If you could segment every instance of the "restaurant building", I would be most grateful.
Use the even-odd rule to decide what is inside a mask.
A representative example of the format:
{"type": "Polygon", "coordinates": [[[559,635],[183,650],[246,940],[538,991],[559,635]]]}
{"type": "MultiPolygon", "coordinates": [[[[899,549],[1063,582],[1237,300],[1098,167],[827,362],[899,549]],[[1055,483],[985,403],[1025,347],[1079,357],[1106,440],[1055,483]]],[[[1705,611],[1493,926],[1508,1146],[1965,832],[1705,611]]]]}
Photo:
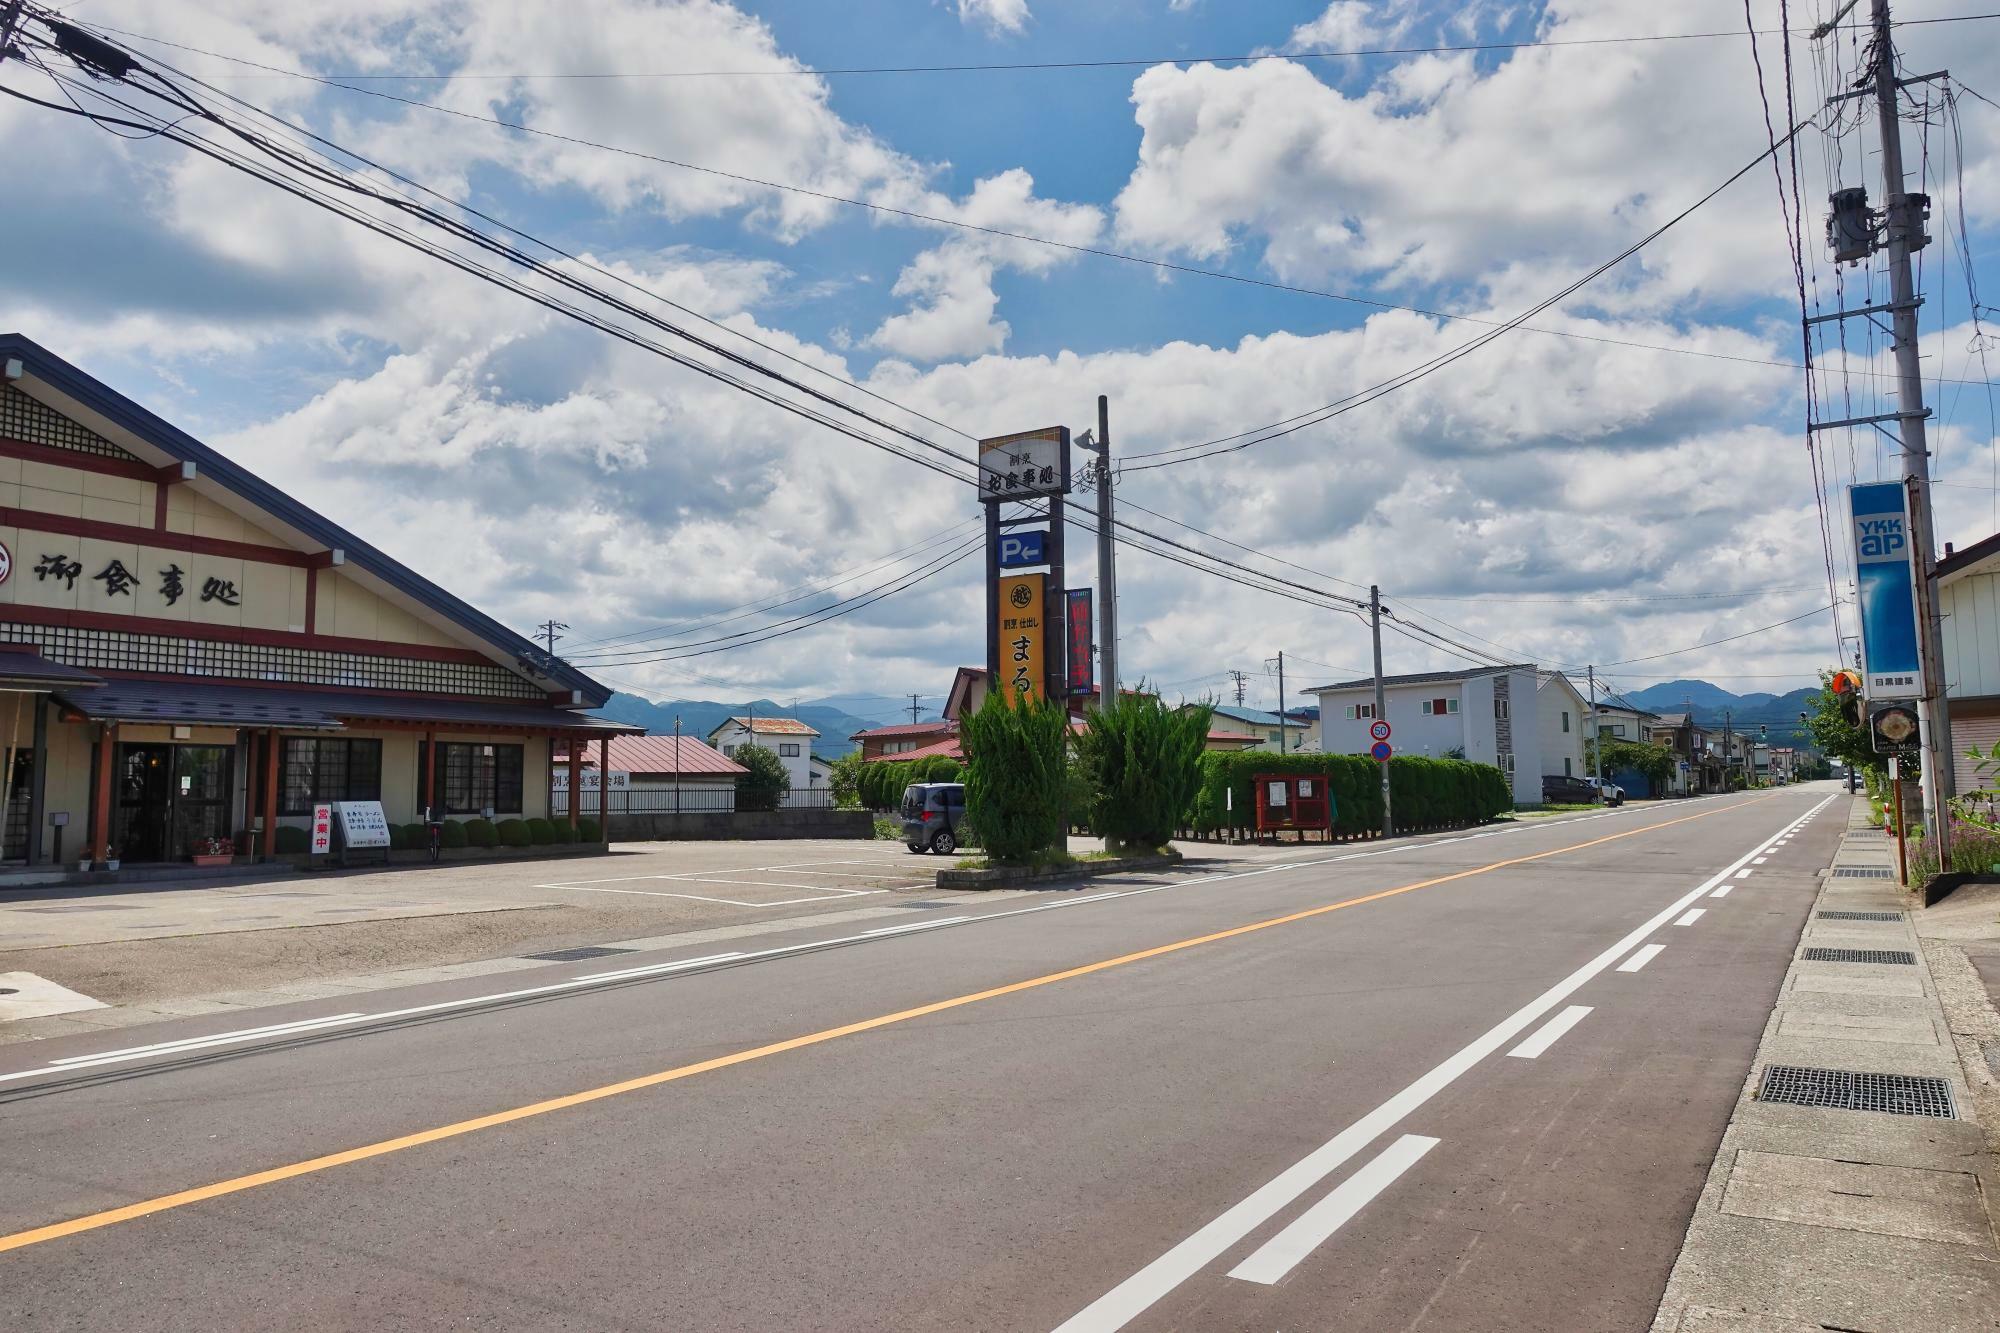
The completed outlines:
{"type": "Polygon", "coordinates": [[[275,854],[280,826],[307,826],[315,802],[380,800],[391,823],[418,823],[428,808],[450,817],[530,818],[549,814],[552,757],[559,744],[579,760],[583,745],[637,729],[592,715],[611,691],[30,340],[0,333],[0,789],[8,793],[3,854],[15,864],[179,860],[208,839],[234,839],[261,856],[275,854]]]}

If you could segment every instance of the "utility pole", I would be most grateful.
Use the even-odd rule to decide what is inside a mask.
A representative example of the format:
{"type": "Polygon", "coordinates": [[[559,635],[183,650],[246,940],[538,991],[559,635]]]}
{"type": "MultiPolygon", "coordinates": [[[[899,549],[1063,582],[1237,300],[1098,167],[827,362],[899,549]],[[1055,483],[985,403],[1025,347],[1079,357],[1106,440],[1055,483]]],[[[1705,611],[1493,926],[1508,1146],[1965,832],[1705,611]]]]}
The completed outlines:
{"type": "Polygon", "coordinates": [[[1278,693],[1279,740],[1281,754],[1286,753],[1288,746],[1287,741],[1285,689],[1284,676],[1284,655],[1281,649],[1276,657],[1278,693]]]}
{"type": "Polygon", "coordinates": [[[1118,695],[1117,636],[1117,605],[1111,440],[1108,422],[1108,396],[1100,395],[1097,400],[1096,463],[1096,522],[1098,534],[1099,608],[1099,707],[1105,707],[1115,702],[1118,695]]]}
{"type": "Polygon", "coordinates": [[[919,701],[921,696],[912,692],[909,696],[910,702],[910,714],[912,726],[919,721],[919,701]]]}
{"type": "Polygon", "coordinates": [[[674,721],[674,778],[675,812],[676,816],[681,815],[681,788],[679,754],[682,721],[680,715],[676,713],[674,721]]]}
{"type": "MultiPolygon", "coordinates": [[[[1385,694],[1382,663],[1381,612],[1379,585],[1370,585],[1370,619],[1373,653],[1375,718],[1386,721],[1385,694]]],[[[1380,785],[1383,809],[1383,833],[1385,837],[1393,836],[1394,827],[1391,806],[1390,762],[1384,759],[1380,764],[1380,785]]]]}
{"type": "Polygon", "coordinates": [[[1597,724],[1598,711],[1595,692],[1594,663],[1587,667],[1587,677],[1589,684],[1589,716],[1587,724],[1586,738],[1590,746],[1593,759],[1593,774],[1601,784],[1603,776],[1601,748],[1602,744],[1601,731],[1597,724]]]}
{"type": "Polygon", "coordinates": [[[1235,700],[1238,707],[1242,707],[1245,701],[1248,673],[1238,669],[1231,669],[1227,673],[1232,679],[1234,683],[1235,700]]]}
{"type": "Polygon", "coordinates": [[[1725,709],[1724,745],[1723,749],[1724,767],[1724,788],[1725,792],[1729,789],[1731,772],[1733,768],[1732,737],[1733,709],[1725,709]]]}
{"type": "Polygon", "coordinates": [[[12,38],[19,22],[22,0],[8,0],[0,5],[0,62],[13,54],[12,38]]]}
{"type": "Polygon", "coordinates": [[[571,627],[552,618],[538,627],[535,637],[544,643],[550,657],[554,659],[556,642],[563,636],[561,632],[571,627]]]}

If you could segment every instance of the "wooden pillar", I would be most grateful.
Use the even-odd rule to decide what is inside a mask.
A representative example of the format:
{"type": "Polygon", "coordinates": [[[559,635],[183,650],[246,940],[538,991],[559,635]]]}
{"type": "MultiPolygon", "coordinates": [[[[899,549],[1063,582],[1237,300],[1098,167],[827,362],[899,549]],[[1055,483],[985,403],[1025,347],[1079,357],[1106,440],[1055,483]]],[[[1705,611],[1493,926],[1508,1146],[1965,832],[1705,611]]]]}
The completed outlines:
{"type": "Polygon", "coordinates": [[[276,729],[269,729],[264,733],[265,764],[262,776],[263,854],[267,860],[276,855],[277,796],[281,749],[276,729]]]}
{"type": "Polygon", "coordinates": [[[572,737],[566,741],[568,749],[568,821],[573,835],[579,823],[581,795],[581,766],[582,752],[588,742],[578,737],[572,737]]]}
{"type": "Polygon", "coordinates": [[[93,864],[101,864],[109,858],[114,729],[116,725],[108,722],[100,724],[97,748],[95,781],[91,797],[89,854],[93,864]]]}
{"type": "Polygon", "coordinates": [[[599,740],[600,796],[601,832],[603,849],[608,852],[611,840],[609,817],[610,813],[609,806],[611,790],[609,756],[609,737],[606,733],[599,740]]]}
{"type": "Polygon", "coordinates": [[[438,818],[439,814],[436,807],[435,784],[435,731],[426,731],[424,738],[424,765],[423,800],[426,817],[432,819],[438,818]]]}

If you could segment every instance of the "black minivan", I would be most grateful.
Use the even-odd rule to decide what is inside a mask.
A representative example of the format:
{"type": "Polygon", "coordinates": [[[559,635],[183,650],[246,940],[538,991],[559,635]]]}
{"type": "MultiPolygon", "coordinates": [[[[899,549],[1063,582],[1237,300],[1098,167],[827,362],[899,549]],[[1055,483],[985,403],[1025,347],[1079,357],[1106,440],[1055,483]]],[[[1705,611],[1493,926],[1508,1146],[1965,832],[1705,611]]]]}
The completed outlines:
{"type": "Polygon", "coordinates": [[[917,783],[906,786],[900,810],[904,840],[910,853],[918,853],[928,850],[939,855],[950,855],[956,851],[960,841],[960,829],[965,819],[965,789],[963,783],[917,783]]]}

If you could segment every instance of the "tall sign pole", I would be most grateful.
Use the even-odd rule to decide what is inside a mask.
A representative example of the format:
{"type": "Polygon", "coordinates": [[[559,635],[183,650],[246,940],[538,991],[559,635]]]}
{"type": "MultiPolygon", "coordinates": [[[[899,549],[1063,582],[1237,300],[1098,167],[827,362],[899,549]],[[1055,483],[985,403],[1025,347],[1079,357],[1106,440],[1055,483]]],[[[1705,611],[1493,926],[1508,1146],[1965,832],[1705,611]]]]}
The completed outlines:
{"type": "Polygon", "coordinates": [[[1027,699],[1062,698],[1066,695],[1064,613],[1064,498],[1070,487],[1070,433],[1066,427],[1051,427],[981,440],[978,446],[979,490],[987,517],[988,690],[1006,693],[1017,703],[1027,699]],[[1047,513],[1030,512],[1001,517],[1002,505],[1034,499],[1046,499],[1047,513]]]}
{"type": "Polygon", "coordinates": [[[1926,420],[1918,339],[1917,302],[1911,271],[1911,254],[1927,243],[1923,222],[1929,199],[1906,194],[1899,103],[1889,0],[1872,0],[1874,84],[1880,138],[1892,324],[1898,383],[1898,427],[1902,448],[1902,475],[1912,497],[1910,561],[1918,594],[1919,644],[1926,689],[1919,703],[1923,750],[1921,778],[1925,819],[1944,866],[1949,836],[1945,815],[1950,789],[1950,743],[1940,634],[1929,594],[1935,542],[1931,519],[1926,420]]]}

